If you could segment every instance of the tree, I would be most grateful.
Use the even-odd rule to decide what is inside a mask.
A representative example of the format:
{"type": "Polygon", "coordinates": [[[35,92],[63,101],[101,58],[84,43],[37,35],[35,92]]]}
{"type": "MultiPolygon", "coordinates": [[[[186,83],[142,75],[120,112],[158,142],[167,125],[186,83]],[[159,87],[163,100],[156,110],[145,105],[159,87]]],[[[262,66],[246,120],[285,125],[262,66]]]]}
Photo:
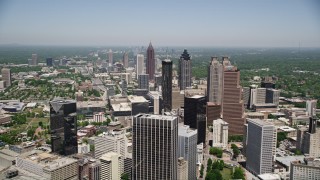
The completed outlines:
{"type": "Polygon", "coordinates": [[[209,151],[210,154],[215,155],[219,158],[223,157],[222,156],[222,152],[223,153],[222,149],[215,147],[211,147],[209,151]]]}
{"type": "Polygon", "coordinates": [[[242,171],[241,167],[236,167],[232,176],[233,179],[241,179],[245,180],[245,178],[243,170],[242,171]]]}
{"type": "Polygon", "coordinates": [[[91,152],[95,151],[95,147],[94,144],[90,144],[90,152],[91,152]]]}
{"type": "Polygon", "coordinates": [[[202,179],[203,175],[204,167],[202,163],[201,165],[200,172],[200,176],[202,179]]]}
{"type": "Polygon", "coordinates": [[[277,135],[277,141],[279,142],[284,140],[287,139],[287,134],[289,133],[285,132],[278,132],[277,135]]]}
{"type": "Polygon", "coordinates": [[[129,180],[129,175],[127,173],[123,173],[121,176],[121,180],[129,180]]]}
{"type": "Polygon", "coordinates": [[[211,169],[212,161],[210,157],[207,162],[207,172],[211,171],[211,169]]]}
{"type": "Polygon", "coordinates": [[[41,121],[37,124],[41,127],[43,127],[43,122],[41,121]]]}
{"type": "Polygon", "coordinates": [[[221,172],[217,169],[215,169],[207,173],[205,180],[223,180],[223,178],[221,172]]]}
{"type": "Polygon", "coordinates": [[[240,151],[238,147],[234,144],[231,144],[231,149],[233,150],[233,154],[234,158],[237,158],[240,153],[240,151]]]}
{"type": "Polygon", "coordinates": [[[28,138],[29,137],[33,137],[34,136],[35,130],[36,129],[32,128],[28,130],[27,133],[28,138]]]}

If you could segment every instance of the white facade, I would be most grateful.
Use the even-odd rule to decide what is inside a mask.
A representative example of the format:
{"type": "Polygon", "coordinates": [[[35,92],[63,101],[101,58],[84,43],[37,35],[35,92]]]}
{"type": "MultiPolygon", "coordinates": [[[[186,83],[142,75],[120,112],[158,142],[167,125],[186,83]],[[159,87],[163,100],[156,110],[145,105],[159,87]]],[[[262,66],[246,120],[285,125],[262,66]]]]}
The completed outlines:
{"type": "Polygon", "coordinates": [[[142,54],[137,54],[136,67],[136,76],[138,80],[138,75],[143,74],[144,72],[144,55],[142,54]]]}
{"type": "Polygon", "coordinates": [[[119,154],[123,157],[127,157],[127,148],[128,140],[126,136],[124,131],[113,131],[102,135],[95,138],[94,144],[95,146],[95,158],[99,158],[104,154],[110,152],[115,152],[119,154]]]}
{"type": "Polygon", "coordinates": [[[247,163],[246,168],[254,174],[256,175],[268,173],[272,173],[272,168],[276,147],[276,143],[277,133],[276,129],[274,125],[265,121],[258,119],[248,119],[248,124],[247,135],[246,139],[247,139],[246,153],[247,157],[247,163]]]}
{"type": "Polygon", "coordinates": [[[213,147],[218,147],[227,148],[228,144],[228,126],[229,124],[221,119],[216,119],[218,120],[213,120],[213,141],[212,143],[213,147]]]}
{"type": "Polygon", "coordinates": [[[195,129],[190,129],[189,126],[185,125],[181,124],[179,124],[178,135],[178,157],[183,157],[187,162],[188,160],[188,177],[191,179],[196,179],[196,174],[197,154],[197,130],[195,129]]]}
{"type": "Polygon", "coordinates": [[[320,160],[318,159],[316,159],[312,161],[307,161],[307,163],[295,162],[291,162],[291,163],[290,170],[291,168],[290,175],[290,179],[293,180],[300,180],[309,179],[316,180],[320,179],[320,160]]]}
{"type": "Polygon", "coordinates": [[[201,143],[197,145],[197,164],[200,165],[203,163],[203,143],[201,143]]]}
{"type": "Polygon", "coordinates": [[[121,175],[124,171],[124,162],[123,158],[120,154],[113,152],[108,152],[110,153],[103,154],[100,159],[101,163],[101,179],[106,180],[119,180],[121,179],[121,175]]]}
{"type": "Polygon", "coordinates": [[[308,115],[312,117],[316,115],[316,111],[317,107],[316,108],[317,104],[317,100],[307,100],[306,103],[306,110],[308,113],[308,115]]]}
{"type": "Polygon", "coordinates": [[[78,144],[78,153],[81,154],[86,154],[86,153],[90,152],[90,145],[88,144],[82,143],[84,144],[78,144]]]}
{"type": "MultiPolygon", "coordinates": [[[[184,160],[184,158],[183,157],[179,157],[178,160],[177,175],[177,179],[180,180],[187,180],[189,179],[188,176],[188,162],[184,160]]],[[[191,179],[193,178],[189,178],[191,179]]],[[[196,174],[195,175],[196,177],[196,174]]]]}
{"type": "Polygon", "coordinates": [[[105,113],[101,112],[94,114],[93,117],[93,121],[96,122],[102,122],[106,120],[105,115],[105,113]]]}

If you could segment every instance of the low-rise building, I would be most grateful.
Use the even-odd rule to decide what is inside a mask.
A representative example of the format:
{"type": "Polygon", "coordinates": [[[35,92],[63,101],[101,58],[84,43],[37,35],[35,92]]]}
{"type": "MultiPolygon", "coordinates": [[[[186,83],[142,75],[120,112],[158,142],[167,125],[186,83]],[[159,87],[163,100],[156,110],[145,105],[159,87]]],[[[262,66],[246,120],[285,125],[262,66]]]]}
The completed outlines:
{"type": "Polygon", "coordinates": [[[304,161],[295,161],[291,162],[291,166],[290,177],[291,180],[313,179],[319,179],[320,175],[320,159],[309,158],[305,158],[304,161]]]}

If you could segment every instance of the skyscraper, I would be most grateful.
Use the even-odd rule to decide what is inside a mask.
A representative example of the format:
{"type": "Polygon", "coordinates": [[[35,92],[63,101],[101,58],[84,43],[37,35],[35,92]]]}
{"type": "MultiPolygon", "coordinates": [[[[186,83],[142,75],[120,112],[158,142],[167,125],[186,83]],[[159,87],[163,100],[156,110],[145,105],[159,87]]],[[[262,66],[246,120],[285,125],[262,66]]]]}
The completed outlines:
{"type": "Polygon", "coordinates": [[[37,65],[38,63],[37,54],[32,54],[32,65],[37,65]]]}
{"type": "Polygon", "coordinates": [[[213,121],[212,130],[213,128],[213,135],[212,146],[215,147],[221,147],[226,148],[228,145],[228,123],[224,121],[221,119],[217,119],[213,121]]]}
{"type": "Polygon", "coordinates": [[[12,86],[11,85],[11,80],[12,82],[11,75],[11,70],[7,68],[3,68],[1,71],[2,77],[2,79],[5,83],[5,88],[8,87],[12,86]]]}
{"type": "Polygon", "coordinates": [[[190,126],[190,128],[197,129],[198,136],[197,140],[197,144],[202,143],[206,144],[206,96],[195,95],[193,96],[184,98],[184,124],[190,126]]]}
{"type": "Polygon", "coordinates": [[[197,130],[195,129],[190,129],[188,125],[179,124],[178,137],[178,158],[182,157],[187,161],[188,165],[188,179],[197,179],[196,175],[197,155],[197,130]]]}
{"type": "Polygon", "coordinates": [[[178,121],[177,117],[173,116],[158,115],[144,114],[139,114],[133,117],[133,125],[132,130],[133,134],[132,138],[133,146],[132,152],[133,160],[133,179],[141,180],[146,179],[177,179],[177,161],[178,159],[177,154],[178,132],[178,121]]]}
{"type": "Polygon", "coordinates": [[[72,100],[68,100],[60,99],[56,98],[50,102],[50,120],[51,144],[52,152],[58,153],[61,155],[69,155],[77,153],[77,122],[76,105],[76,101],[72,100]]]}
{"type": "Polygon", "coordinates": [[[247,139],[246,152],[247,157],[246,168],[254,174],[257,175],[267,173],[272,173],[272,168],[276,147],[277,130],[273,124],[269,123],[259,119],[248,119],[247,139]]]}
{"type": "Polygon", "coordinates": [[[191,87],[192,70],[191,67],[191,58],[186,49],[185,49],[181,56],[180,55],[179,66],[179,82],[180,90],[185,90],[187,86],[188,87],[191,87]]]}
{"type": "Polygon", "coordinates": [[[143,74],[144,70],[144,55],[142,54],[137,54],[136,71],[137,79],[138,77],[138,75],[143,74]]]}
{"type": "Polygon", "coordinates": [[[109,66],[112,66],[113,64],[113,53],[111,49],[109,49],[108,56],[109,62],[109,66]]]}
{"type": "Polygon", "coordinates": [[[228,58],[229,57],[223,57],[223,65],[224,69],[223,78],[223,91],[222,96],[223,94],[222,103],[222,119],[228,123],[229,123],[229,133],[230,135],[243,134],[244,116],[243,117],[244,112],[243,101],[241,100],[242,88],[240,85],[240,71],[234,66],[232,66],[228,58]]]}
{"type": "Polygon", "coordinates": [[[316,115],[317,104],[317,100],[307,100],[306,103],[306,111],[307,111],[309,116],[312,117],[316,115]]]}
{"type": "Polygon", "coordinates": [[[123,64],[124,68],[128,68],[128,54],[126,51],[123,55],[123,64]]]}
{"type": "Polygon", "coordinates": [[[116,180],[120,179],[121,175],[124,171],[124,162],[123,157],[119,154],[114,152],[110,152],[105,154],[100,157],[101,165],[101,179],[110,180],[116,180]]]}
{"type": "Polygon", "coordinates": [[[47,66],[51,67],[52,65],[53,67],[53,59],[51,58],[47,58],[46,61],[47,66]]]}
{"type": "Polygon", "coordinates": [[[223,72],[223,67],[221,63],[219,62],[217,57],[212,57],[211,60],[211,62],[208,69],[207,92],[207,96],[208,100],[206,101],[219,105],[221,104],[222,94],[222,86],[223,80],[222,82],[223,72]]]}
{"type": "Polygon", "coordinates": [[[148,48],[147,49],[146,66],[146,74],[149,74],[149,79],[150,81],[154,80],[155,68],[155,59],[154,50],[150,41],[148,48]]]}
{"type": "Polygon", "coordinates": [[[171,111],[172,109],[172,61],[168,59],[166,59],[162,61],[162,91],[163,105],[164,111],[171,111]]]}

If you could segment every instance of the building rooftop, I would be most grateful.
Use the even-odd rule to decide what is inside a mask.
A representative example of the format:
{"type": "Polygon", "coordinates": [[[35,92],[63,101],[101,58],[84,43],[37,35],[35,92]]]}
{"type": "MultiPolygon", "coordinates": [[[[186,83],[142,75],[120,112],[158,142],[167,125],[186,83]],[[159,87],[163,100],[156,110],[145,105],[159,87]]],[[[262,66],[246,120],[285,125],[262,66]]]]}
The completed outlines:
{"type": "Polygon", "coordinates": [[[276,157],[275,160],[280,163],[286,166],[286,167],[290,167],[290,163],[293,161],[300,161],[302,162],[304,160],[305,156],[301,155],[303,156],[290,156],[276,157]]]}
{"type": "Polygon", "coordinates": [[[262,174],[258,175],[259,179],[264,180],[280,180],[281,179],[280,176],[281,175],[269,173],[265,173],[267,174],[262,174]]]}
{"type": "Polygon", "coordinates": [[[247,122],[250,122],[259,126],[275,126],[273,124],[267,121],[266,121],[259,119],[247,119],[247,122]]]}
{"type": "Polygon", "coordinates": [[[281,130],[283,131],[288,132],[296,131],[297,130],[288,126],[281,126],[277,128],[281,130]]]}
{"type": "Polygon", "coordinates": [[[109,152],[105,154],[103,154],[100,158],[100,160],[111,161],[113,156],[121,157],[121,155],[117,153],[113,152],[109,152]]]}
{"type": "Polygon", "coordinates": [[[81,108],[96,107],[106,107],[107,103],[107,101],[78,101],[77,104],[77,108],[81,108]]]}
{"type": "Polygon", "coordinates": [[[178,118],[175,116],[170,116],[162,115],[146,114],[138,114],[134,117],[138,117],[150,119],[159,119],[171,121],[175,120],[178,118]]]}
{"type": "Polygon", "coordinates": [[[132,103],[149,102],[142,96],[136,96],[130,95],[129,97],[128,95],[128,100],[132,103]]]}
{"type": "Polygon", "coordinates": [[[131,108],[130,103],[120,103],[118,104],[112,104],[112,107],[114,111],[131,111],[131,108]]]}
{"type": "Polygon", "coordinates": [[[179,128],[178,133],[178,135],[189,137],[194,135],[197,134],[197,130],[195,129],[190,128],[188,125],[184,125],[183,123],[179,123],[178,128],[179,128]]]}

